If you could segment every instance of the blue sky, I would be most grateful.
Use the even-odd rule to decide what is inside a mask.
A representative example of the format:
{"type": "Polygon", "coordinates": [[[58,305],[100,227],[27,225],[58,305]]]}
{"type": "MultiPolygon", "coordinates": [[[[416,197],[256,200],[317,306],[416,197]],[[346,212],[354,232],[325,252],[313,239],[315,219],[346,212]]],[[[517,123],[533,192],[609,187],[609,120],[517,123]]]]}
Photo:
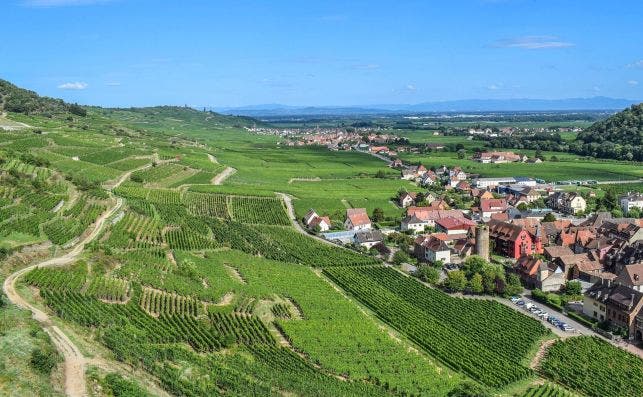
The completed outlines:
{"type": "Polygon", "coordinates": [[[241,1],[55,0],[3,0],[0,6],[0,77],[50,96],[86,104],[113,106],[138,106],[162,104],[187,104],[195,106],[235,106],[270,103],[297,105],[349,105],[392,104],[475,98],[558,98],[604,96],[643,100],[643,2],[639,0],[607,1],[590,0],[350,1],[241,1]]]}

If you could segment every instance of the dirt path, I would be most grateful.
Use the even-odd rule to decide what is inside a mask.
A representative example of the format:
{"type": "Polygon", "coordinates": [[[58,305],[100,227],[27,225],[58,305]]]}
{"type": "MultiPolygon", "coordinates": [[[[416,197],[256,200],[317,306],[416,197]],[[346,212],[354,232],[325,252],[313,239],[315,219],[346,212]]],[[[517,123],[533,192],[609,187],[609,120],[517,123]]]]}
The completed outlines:
{"type": "MultiPolygon", "coordinates": [[[[64,361],[65,392],[69,397],[86,396],[85,370],[86,359],[77,347],[60,328],[53,324],[48,314],[33,306],[20,296],[16,290],[16,286],[18,279],[36,267],[58,267],[71,263],[83,252],[85,245],[91,242],[99,235],[106,220],[122,207],[123,202],[122,198],[117,198],[115,205],[109,210],[105,212],[97,219],[91,232],[75,245],[73,249],[61,256],[31,265],[8,276],[5,280],[3,286],[4,293],[12,303],[20,307],[31,311],[34,319],[39,322],[50,336],[52,341],[58,350],[63,355],[64,361]]],[[[121,179],[117,184],[123,183],[121,179]]]]}
{"type": "Polygon", "coordinates": [[[327,240],[317,236],[309,234],[301,225],[298,221],[292,203],[292,199],[290,195],[284,193],[276,192],[277,195],[282,198],[286,206],[289,217],[293,226],[296,230],[302,234],[306,235],[308,237],[313,238],[317,240],[326,244],[332,245],[341,248],[333,243],[327,240]]]}
{"type": "Polygon", "coordinates": [[[530,363],[529,367],[532,369],[537,369],[540,363],[544,357],[547,350],[551,345],[557,341],[557,339],[551,339],[543,342],[540,346],[538,351],[530,363]]]}
{"type": "Polygon", "coordinates": [[[223,171],[214,177],[211,181],[213,185],[221,185],[223,182],[237,171],[235,168],[230,167],[226,167],[223,171]]]}
{"type": "Polygon", "coordinates": [[[31,128],[33,127],[25,123],[21,122],[14,121],[6,118],[7,114],[7,113],[3,111],[0,115],[0,129],[8,130],[9,131],[13,131],[22,129],[27,128],[31,128]]]}
{"type": "Polygon", "coordinates": [[[219,164],[218,160],[212,155],[208,153],[207,155],[210,161],[215,164],[219,164]]]}

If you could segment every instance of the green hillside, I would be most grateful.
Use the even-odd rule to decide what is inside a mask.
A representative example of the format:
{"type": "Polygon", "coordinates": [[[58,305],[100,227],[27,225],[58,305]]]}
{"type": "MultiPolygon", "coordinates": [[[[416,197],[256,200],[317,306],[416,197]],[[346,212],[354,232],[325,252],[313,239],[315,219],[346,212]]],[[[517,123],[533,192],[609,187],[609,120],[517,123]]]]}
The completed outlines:
{"type": "Polygon", "coordinates": [[[75,104],[69,104],[60,99],[56,99],[47,97],[40,96],[35,92],[23,89],[16,86],[5,80],[0,79],[0,109],[7,112],[27,114],[38,114],[46,116],[52,116],[57,114],[72,113],[83,117],[86,113],[83,108],[75,104]]]}
{"type": "Polygon", "coordinates": [[[188,129],[191,130],[200,130],[250,127],[254,125],[266,125],[250,117],[222,115],[211,111],[199,111],[189,107],[169,106],[154,106],[156,107],[132,108],[92,108],[97,114],[126,123],[132,126],[147,130],[169,132],[188,129]]]}
{"type": "Polygon", "coordinates": [[[643,161],[643,103],[635,105],[604,120],[597,122],[578,135],[576,145],[581,145],[582,151],[590,155],[596,154],[599,157],[643,161]]]}

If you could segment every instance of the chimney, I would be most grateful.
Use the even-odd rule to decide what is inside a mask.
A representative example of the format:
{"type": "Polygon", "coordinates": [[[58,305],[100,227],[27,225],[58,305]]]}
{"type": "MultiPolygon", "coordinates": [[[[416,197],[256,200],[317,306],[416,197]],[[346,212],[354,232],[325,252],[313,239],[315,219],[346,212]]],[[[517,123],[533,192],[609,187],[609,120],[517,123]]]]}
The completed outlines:
{"type": "Polygon", "coordinates": [[[632,307],[634,303],[635,295],[633,292],[631,295],[631,299],[630,308],[632,307]]]}

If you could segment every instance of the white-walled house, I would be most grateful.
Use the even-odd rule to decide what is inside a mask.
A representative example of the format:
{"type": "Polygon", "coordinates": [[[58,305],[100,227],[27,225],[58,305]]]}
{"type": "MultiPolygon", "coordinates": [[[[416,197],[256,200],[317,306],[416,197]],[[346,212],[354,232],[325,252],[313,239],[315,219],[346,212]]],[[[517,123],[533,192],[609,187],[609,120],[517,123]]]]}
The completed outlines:
{"type": "Polygon", "coordinates": [[[643,209],[643,193],[628,193],[620,198],[620,204],[624,214],[628,215],[629,211],[634,208],[643,209]]]}

